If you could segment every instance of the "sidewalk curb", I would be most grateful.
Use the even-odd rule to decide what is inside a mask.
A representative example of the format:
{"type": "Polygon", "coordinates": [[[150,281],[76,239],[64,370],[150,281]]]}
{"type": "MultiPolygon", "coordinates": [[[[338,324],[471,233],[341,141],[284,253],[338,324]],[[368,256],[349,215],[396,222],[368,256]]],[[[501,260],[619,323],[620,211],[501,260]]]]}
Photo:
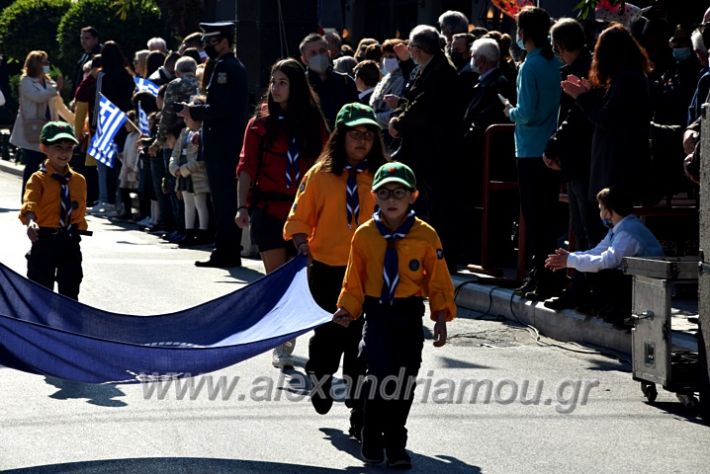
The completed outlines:
{"type": "MultiPolygon", "coordinates": [[[[586,315],[570,309],[557,312],[544,307],[542,302],[533,302],[512,294],[514,290],[471,282],[476,280],[476,276],[457,275],[453,277],[454,285],[458,290],[456,302],[460,307],[483,313],[487,312],[494,315],[500,315],[511,321],[533,326],[543,335],[561,341],[595,345],[626,354],[631,354],[631,333],[617,328],[599,318],[586,315]]],[[[697,341],[693,336],[686,333],[673,331],[672,337],[673,345],[688,350],[697,351],[697,341]]]]}
{"type": "Polygon", "coordinates": [[[13,162],[6,160],[0,160],[0,172],[3,172],[15,175],[16,176],[22,177],[24,169],[24,166],[18,163],[13,162]]]}

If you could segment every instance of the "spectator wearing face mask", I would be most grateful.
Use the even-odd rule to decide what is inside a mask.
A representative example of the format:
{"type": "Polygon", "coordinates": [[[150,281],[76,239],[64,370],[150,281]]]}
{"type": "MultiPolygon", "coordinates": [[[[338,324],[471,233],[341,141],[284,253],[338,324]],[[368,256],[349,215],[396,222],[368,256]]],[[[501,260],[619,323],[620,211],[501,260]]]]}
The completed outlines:
{"type": "Polygon", "coordinates": [[[452,42],[449,54],[449,58],[456,68],[459,76],[461,86],[461,90],[464,95],[465,100],[467,103],[471,95],[472,88],[476,83],[478,79],[478,73],[474,72],[471,67],[471,47],[475,39],[474,35],[467,33],[458,33],[453,36],[452,42]]]}
{"type": "Polygon", "coordinates": [[[358,101],[358,92],[354,80],[347,75],[334,71],[332,67],[327,43],[321,35],[313,33],[304,38],[299,47],[301,54],[301,61],[307,68],[308,80],[320,99],[321,108],[330,128],[334,126],[336,115],[342,106],[349,103],[358,101]]]}
{"type": "Polygon", "coordinates": [[[457,147],[458,137],[457,130],[464,105],[458,96],[458,77],[455,69],[449,62],[439,44],[439,34],[432,26],[419,25],[410,32],[408,48],[412,60],[420,67],[404,97],[398,100],[399,106],[390,119],[389,132],[393,138],[401,138],[401,145],[396,158],[412,167],[420,178],[420,196],[417,202],[417,214],[439,229],[450,270],[454,270],[458,252],[457,233],[455,227],[457,209],[451,206],[452,193],[459,189],[457,182],[458,176],[451,171],[458,168],[460,152],[457,147]]]}
{"type": "MultiPolygon", "coordinates": [[[[385,100],[386,95],[401,96],[403,91],[405,80],[399,65],[399,61],[394,50],[395,46],[400,45],[405,48],[406,42],[400,39],[387,39],[382,45],[383,59],[382,57],[381,65],[383,76],[376,86],[370,99],[370,104],[374,111],[378,121],[383,127],[387,127],[392,113],[393,109],[385,100]]],[[[389,136],[385,136],[386,141],[389,136]]]]}

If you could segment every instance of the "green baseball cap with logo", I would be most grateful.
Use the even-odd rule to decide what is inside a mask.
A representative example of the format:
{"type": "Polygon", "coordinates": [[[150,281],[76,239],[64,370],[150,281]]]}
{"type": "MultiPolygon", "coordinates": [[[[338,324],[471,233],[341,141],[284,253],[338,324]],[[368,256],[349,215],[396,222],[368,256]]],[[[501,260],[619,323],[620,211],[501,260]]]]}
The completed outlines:
{"type": "Polygon", "coordinates": [[[370,126],[374,126],[379,129],[381,127],[377,120],[373,109],[366,105],[358,103],[350,103],[343,106],[337,114],[335,124],[337,128],[341,124],[347,127],[355,127],[361,125],[370,126]]]}
{"type": "Polygon", "coordinates": [[[392,161],[381,166],[375,173],[372,184],[372,190],[376,191],[385,184],[392,183],[400,184],[411,190],[416,190],[416,178],[414,173],[410,167],[400,162],[392,161]]]}
{"type": "Polygon", "coordinates": [[[65,140],[73,142],[75,144],[79,143],[75,136],[73,127],[69,123],[60,121],[50,121],[43,126],[40,135],[40,142],[44,144],[50,144],[65,140]]]}

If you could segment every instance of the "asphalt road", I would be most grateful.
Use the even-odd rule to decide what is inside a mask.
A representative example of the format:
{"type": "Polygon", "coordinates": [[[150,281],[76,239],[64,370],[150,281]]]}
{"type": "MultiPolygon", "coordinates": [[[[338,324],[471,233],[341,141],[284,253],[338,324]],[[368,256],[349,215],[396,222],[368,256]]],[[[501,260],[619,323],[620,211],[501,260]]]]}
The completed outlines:
{"type": "MultiPolygon", "coordinates": [[[[677,402],[673,394],[662,391],[655,406],[646,404],[626,362],[613,355],[548,340],[538,341],[524,328],[496,320],[476,320],[474,314],[463,312],[462,317],[449,325],[450,343],[436,350],[428,339],[415,402],[408,423],[414,472],[480,473],[699,473],[708,472],[710,429],[677,402]]],[[[100,386],[77,384],[0,368],[0,470],[10,472],[68,473],[385,472],[385,467],[364,468],[358,456],[358,445],[347,437],[347,410],[340,402],[325,416],[315,414],[302,386],[308,337],[300,337],[295,351],[300,366],[285,375],[271,367],[268,353],[213,374],[177,384],[100,386]],[[216,383],[234,390],[214,393],[216,383]]],[[[195,305],[235,289],[258,277],[264,269],[258,261],[245,261],[245,268],[232,271],[195,268],[192,262],[207,251],[176,249],[141,231],[113,226],[103,219],[90,220],[95,235],[82,241],[85,277],[79,298],[85,303],[108,310],[142,315],[163,313],[195,305]]],[[[19,178],[0,173],[0,261],[24,274],[24,254],[30,245],[16,216],[19,205],[19,178]]]]}

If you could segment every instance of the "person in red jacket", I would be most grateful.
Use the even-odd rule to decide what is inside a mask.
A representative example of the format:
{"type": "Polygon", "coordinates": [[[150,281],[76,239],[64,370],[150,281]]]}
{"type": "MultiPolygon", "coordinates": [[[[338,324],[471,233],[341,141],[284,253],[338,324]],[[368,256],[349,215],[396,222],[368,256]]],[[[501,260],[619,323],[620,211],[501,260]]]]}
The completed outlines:
{"type": "MultiPolygon", "coordinates": [[[[285,59],[273,64],[268,92],[247,125],[237,170],[238,182],[238,209],[234,222],[243,229],[250,225],[251,239],[257,246],[267,274],[286,262],[289,252],[293,253],[293,247],[283,239],[282,230],[302,178],[318,157],[328,136],[327,127],[314,93],[307,81],[304,68],[299,62],[292,59],[285,59]]],[[[295,345],[295,340],[275,348],[273,356],[273,365],[278,368],[293,368],[291,354],[295,345]]]]}

